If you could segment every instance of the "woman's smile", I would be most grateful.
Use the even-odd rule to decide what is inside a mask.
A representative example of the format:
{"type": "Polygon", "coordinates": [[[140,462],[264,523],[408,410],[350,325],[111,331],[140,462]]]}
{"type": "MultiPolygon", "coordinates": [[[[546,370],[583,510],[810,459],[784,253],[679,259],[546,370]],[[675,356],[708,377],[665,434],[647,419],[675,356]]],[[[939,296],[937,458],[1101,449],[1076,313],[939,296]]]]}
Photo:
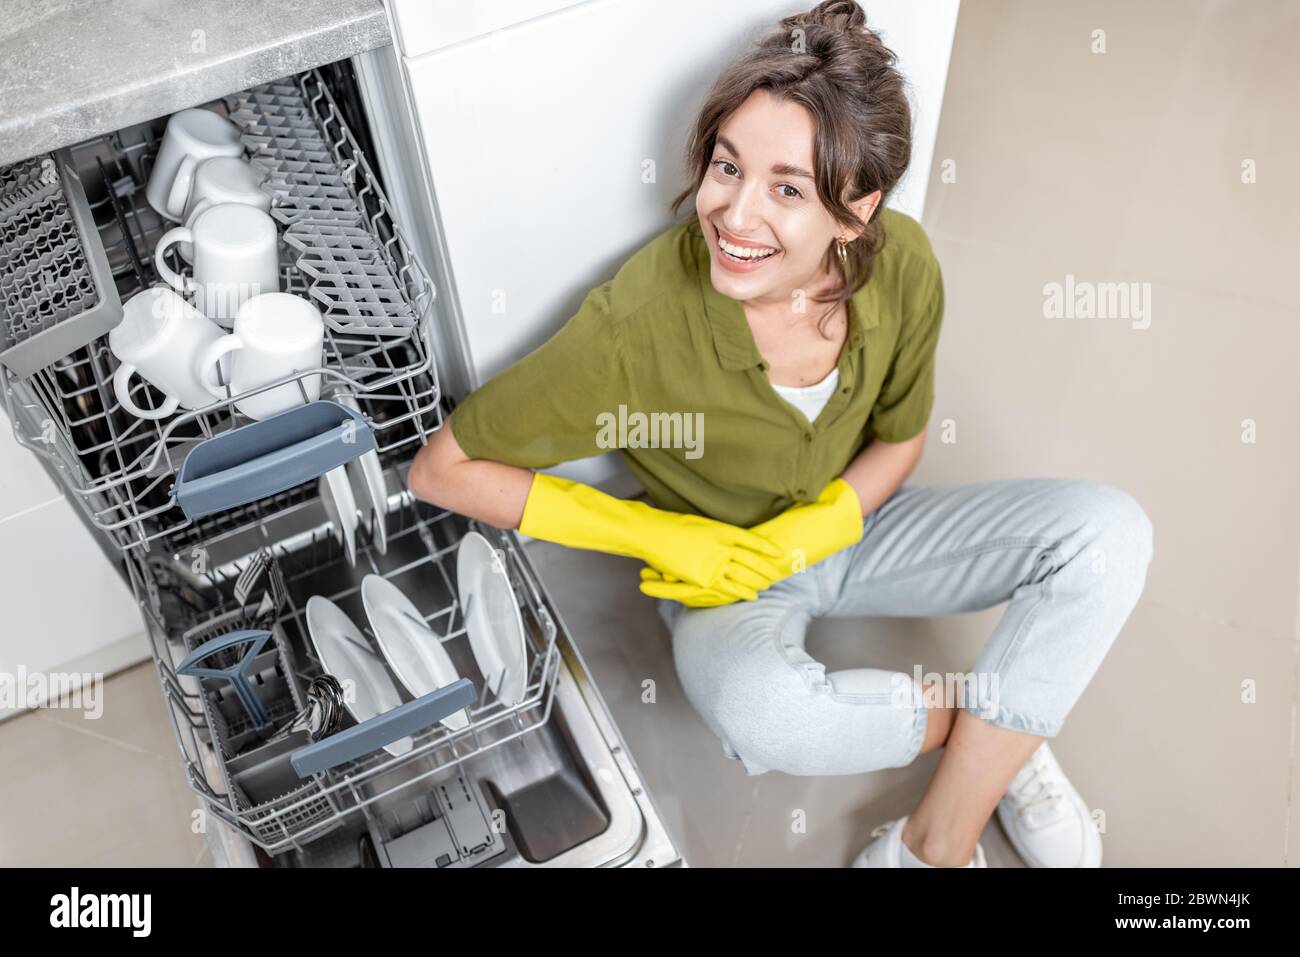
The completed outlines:
{"type": "Polygon", "coordinates": [[[781,249],[767,245],[741,241],[724,234],[722,230],[715,226],[714,243],[714,256],[722,267],[734,272],[743,273],[753,272],[780,257],[781,249]]]}

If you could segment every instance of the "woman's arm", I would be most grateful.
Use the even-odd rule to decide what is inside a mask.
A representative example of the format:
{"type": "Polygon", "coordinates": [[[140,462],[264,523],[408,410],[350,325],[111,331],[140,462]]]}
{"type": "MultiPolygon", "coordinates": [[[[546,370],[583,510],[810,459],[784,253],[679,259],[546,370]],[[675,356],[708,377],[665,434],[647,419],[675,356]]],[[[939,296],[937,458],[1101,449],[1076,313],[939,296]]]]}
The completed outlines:
{"type": "Polygon", "coordinates": [[[853,487],[861,503],[863,515],[868,515],[886,501],[902,484],[912,472],[922,455],[926,434],[925,429],[914,438],[898,443],[885,442],[877,438],[870,441],[846,468],[841,477],[853,487]]]}
{"type": "Polygon", "coordinates": [[[414,496],[437,506],[482,521],[502,529],[518,529],[535,474],[532,470],[485,459],[470,459],[462,450],[447,423],[435,433],[415,457],[407,477],[407,486],[414,496]]]}
{"type": "Polygon", "coordinates": [[[700,516],[663,511],[642,503],[620,500],[583,484],[491,460],[468,459],[447,423],[417,455],[407,476],[408,489],[419,499],[502,528],[517,528],[528,536],[565,545],[637,558],[671,570],[680,578],[735,598],[751,599],[783,574],[775,560],[781,553],[774,544],[746,530],[700,516]]]}

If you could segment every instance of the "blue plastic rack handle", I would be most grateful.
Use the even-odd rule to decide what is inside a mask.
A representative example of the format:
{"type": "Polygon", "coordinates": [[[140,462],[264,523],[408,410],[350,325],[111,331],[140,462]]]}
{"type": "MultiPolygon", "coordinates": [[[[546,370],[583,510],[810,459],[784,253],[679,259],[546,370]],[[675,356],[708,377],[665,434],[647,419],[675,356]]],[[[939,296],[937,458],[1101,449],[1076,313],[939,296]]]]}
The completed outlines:
{"type": "Polygon", "coordinates": [[[187,456],[174,483],[175,496],[186,517],[193,520],[261,499],[303,484],[376,449],[373,432],[364,414],[333,401],[317,400],[197,443],[187,456]]]}
{"type": "Polygon", "coordinates": [[[385,745],[424,729],[460,710],[472,706],[478,697],[471,679],[461,678],[454,682],[382,714],[293,752],[289,760],[298,776],[304,778],[360,757],[385,745]]]}

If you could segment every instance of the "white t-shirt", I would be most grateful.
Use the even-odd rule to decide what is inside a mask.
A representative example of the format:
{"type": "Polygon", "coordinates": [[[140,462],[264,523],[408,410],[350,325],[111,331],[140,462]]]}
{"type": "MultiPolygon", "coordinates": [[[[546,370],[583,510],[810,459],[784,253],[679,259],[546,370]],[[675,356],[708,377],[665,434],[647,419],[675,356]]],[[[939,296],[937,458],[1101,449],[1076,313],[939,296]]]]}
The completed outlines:
{"type": "Polygon", "coordinates": [[[795,387],[772,384],[777,393],[800,410],[810,424],[814,422],[836,389],[839,379],[838,365],[820,382],[805,387],[795,387]]]}

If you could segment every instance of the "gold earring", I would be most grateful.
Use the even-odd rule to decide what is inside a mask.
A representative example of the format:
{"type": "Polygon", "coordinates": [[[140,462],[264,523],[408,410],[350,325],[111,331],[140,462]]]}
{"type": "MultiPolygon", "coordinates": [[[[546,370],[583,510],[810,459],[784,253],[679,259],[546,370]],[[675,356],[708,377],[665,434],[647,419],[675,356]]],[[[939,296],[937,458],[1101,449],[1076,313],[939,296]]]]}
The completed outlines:
{"type": "Polygon", "coordinates": [[[842,267],[847,268],[847,241],[842,238],[838,238],[836,251],[842,267]]]}

